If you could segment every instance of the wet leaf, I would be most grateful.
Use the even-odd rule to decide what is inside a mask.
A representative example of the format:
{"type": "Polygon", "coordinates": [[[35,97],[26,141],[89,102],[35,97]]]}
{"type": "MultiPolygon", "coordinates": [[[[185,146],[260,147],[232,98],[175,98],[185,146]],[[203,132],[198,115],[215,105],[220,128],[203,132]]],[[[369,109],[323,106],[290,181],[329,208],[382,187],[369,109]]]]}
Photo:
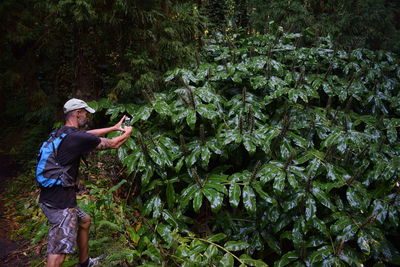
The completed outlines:
{"type": "Polygon", "coordinates": [[[256,210],[256,198],[255,194],[253,190],[250,186],[244,186],[243,189],[243,203],[246,209],[249,213],[254,213],[256,210]]]}
{"type": "Polygon", "coordinates": [[[279,261],[275,262],[274,267],[281,267],[289,265],[291,263],[299,258],[298,253],[295,251],[291,251],[282,256],[279,261]]]}
{"type": "Polygon", "coordinates": [[[206,237],[208,238],[206,239],[212,242],[218,242],[224,240],[227,236],[226,234],[222,233],[218,233],[218,234],[206,237]]]}
{"type": "Polygon", "coordinates": [[[237,208],[239,204],[241,192],[240,186],[236,184],[231,184],[229,190],[229,201],[232,207],[233,207],[237,208]]]}
{"type": "Polygon", "coordinates": [[[226,253],[223,257],[220,262],[221,266],[232,267],[234,266],[234,260],[232,256],[228,253],[226,253]]]}
{"type": "Polygon", "coordinates": [[[225,243],[224,248],[230,251],[239,251],[245,249],[249,247],[249,244],[247,242],[241,241],[229,241],[225,243]]]}

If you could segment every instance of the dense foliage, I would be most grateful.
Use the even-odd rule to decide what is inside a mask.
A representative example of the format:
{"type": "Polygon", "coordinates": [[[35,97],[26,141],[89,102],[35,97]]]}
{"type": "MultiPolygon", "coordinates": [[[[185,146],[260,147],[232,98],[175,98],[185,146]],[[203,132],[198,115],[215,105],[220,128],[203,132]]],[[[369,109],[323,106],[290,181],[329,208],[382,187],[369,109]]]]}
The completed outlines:
{"type": "MultiPolygon", "coordinates": [[[[387,0],[352,1],[357,9],[348,1],[261,1],[257,0],[195,1],[92,1],[6,1],[0,3],[1,29],[0,43],[4,55],[0,60],[0,96],[1,123],[6,124],[1,139],[5,150],[31,158],[55,121],[62,119],[54,117],[64,100],[71,96],[97,100],[90,104],[113,122],[123,114],[131,115],[134,126],[133,137],[118,151],[97,154],[84,169],[84,186],[91,191],[79,196],[79,205],[93,217],[90,246],[92,255],[107,253],[105,265],[154,266],[266,266],[334,266],[388,264],[400,264],[399,243],[400,190],[399,169],[400,61],[397,54],[379,49],[398,51],[398,2],[387,0]],[[274,23],[269,20],[274,20],[285,26],[285,31],[274,23]]],[[[23,226],[16,235],[31,239],[32,247],[42,252],[48,227],[35,202],[38,190],[26,180],[32,181],[33,173],[14,179],[9,189],[12,193],[10,199],[18,203],[14,218],[23,226]],[[21,195],[21,188],[28,185],[27,192],[21,195]]],[[[76,258],[70,257],[65,266],[75,264],[76,258]]],[[[94,117],[95,122],[105,122],[104,118],[94,117]]]]}
{"type": "Polygon", "coordinates": [[[148,103],[119,105],[107,100],[92,103],[93,107],[106,110],[112,119],[124,113],[132,116],[135,127],[134,137],[117,153],[130,176],[126,179],[140,187],[133,197],[134,205],[146,219],[146,223],[116,220],[119,231],[123,231],[122,224],[131,236],[125,243],[131,248],[124,251],[126,260],[135,264],[160,264],[192,266],[214,264],[232,265],[236,263],[262,266],[264,262],[278,266],[309,265],[340,266],[373,263],[400,263],[398,232],[400,196],[398,170],[400,166],[397,129],[400,125],[399,86],[400,72],[398,56],[388,52],[359,49],[349,52],[334,49],[330,38],[321,38],[318,47],[297,47],[298,34],[286,34],[272,23],[277,33],[240,38],[234,35],[219,35],[207,41],[204,51],[206,62],[191,68],[179,68],[166,74],[165,79],[170,88],[164,92],[148,95],[148,103]]]}

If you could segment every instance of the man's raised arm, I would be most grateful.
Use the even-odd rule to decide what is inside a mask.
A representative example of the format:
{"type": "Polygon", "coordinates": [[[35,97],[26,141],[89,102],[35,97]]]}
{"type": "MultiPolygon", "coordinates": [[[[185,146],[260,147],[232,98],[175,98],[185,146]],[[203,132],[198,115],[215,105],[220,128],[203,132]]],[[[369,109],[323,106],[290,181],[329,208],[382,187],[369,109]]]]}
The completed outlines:
{"type": "Polygon", "coordinates": [[[130,136],[132,131],[132,127],[128,126],[127,125],[124,129],[125,132],[119,136],[115,137],[111,139],[105,138],[100,138],[100,140],[101,140],[99,144],[96,148],[101,150],[112,149],[118,148],[127,141],[130,136]]]}
{"type": "Polygon", "coordinates": [[[125,116],[123,116],[121,120],[115,125],[111,127],[96,129],[94,129],[86,131],[88,133],[95,135],[99,137],[103,136],[109,133],[109,132],[118,131],[125,131],[121,126],[125,118],[125,116]]]}

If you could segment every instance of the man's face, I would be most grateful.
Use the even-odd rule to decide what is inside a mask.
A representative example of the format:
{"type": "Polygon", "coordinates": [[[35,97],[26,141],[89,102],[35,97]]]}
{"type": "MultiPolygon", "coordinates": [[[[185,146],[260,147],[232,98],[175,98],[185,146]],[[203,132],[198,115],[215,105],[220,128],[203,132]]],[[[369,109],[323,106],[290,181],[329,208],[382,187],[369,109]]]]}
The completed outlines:
{"type": "Polygon", "coordinates": [[[84,128],[86,125],[89,119],[88,113],[85,109],[81,109],[77,111],[78,124],[79,128],[84,128]]]}

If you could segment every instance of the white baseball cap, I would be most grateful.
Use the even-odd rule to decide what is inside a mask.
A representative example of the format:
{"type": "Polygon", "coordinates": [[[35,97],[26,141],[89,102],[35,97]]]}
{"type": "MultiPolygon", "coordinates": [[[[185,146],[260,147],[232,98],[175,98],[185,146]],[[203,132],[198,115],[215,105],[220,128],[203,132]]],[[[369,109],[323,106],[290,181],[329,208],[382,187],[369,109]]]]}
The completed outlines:
{"type": "Polygon", "coordinates": [[[82,100],[74,98],[72,98],[65,103],[63,108],[64,110],[64,114],[74,110],[83,108],[87,111],[91,113],[94,113],[95,111],[94,109],[90,108],[86,102],[82,100]]]}

